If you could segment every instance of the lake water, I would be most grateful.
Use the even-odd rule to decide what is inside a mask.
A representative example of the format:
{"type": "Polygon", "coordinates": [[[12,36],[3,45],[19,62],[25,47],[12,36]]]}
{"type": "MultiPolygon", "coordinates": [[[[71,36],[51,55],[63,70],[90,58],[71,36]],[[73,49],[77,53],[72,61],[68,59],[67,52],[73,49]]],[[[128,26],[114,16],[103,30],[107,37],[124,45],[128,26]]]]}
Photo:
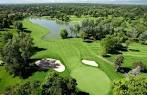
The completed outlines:
{"type": "Polygon", "coordinates": [[[41,18],[30,18],[30,21],[35,24],[37,24],[50,30],[49,31],[46,35],[45,34],[42,38],[46,40],[55,39],[59,39],[60,37],[60,33],[61,29],[68,29],[66,30],[70,31],[70,24],[68,23],[58,22],[54,20],[49,20],[41,18]]]}

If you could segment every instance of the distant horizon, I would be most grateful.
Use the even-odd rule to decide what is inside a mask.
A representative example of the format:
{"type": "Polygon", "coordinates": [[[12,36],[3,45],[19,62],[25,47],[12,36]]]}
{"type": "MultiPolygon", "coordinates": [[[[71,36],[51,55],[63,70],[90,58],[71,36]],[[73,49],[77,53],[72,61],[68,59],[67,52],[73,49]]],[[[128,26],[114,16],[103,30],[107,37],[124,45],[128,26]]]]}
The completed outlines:
{"type": "Polygon", "coordinates": [[[147,5],[147,0],[77,0],[79,1],[75,0],[77,1],[71,0],[0,0],[0,4],[37,4],[41,3],[39,4],[50,3],[85,3],[100,4],[118,4],[125,5],[123,4],[129,5],[127,4],[132,5],[147,5]]]}
{"type": "Polygon", "coordinates": [[[58,2],[52,3],[53,2],[49,3],[0,3],[0,5],[20,5],[27,4],[25,5],[29,4],[27,5],[32,4],[91,4],[104,5],[133,5],[131,6],[136,5],[143,5],[147,6],[147,4],[145,3],[76,3],[62,2],[58,2]]]}

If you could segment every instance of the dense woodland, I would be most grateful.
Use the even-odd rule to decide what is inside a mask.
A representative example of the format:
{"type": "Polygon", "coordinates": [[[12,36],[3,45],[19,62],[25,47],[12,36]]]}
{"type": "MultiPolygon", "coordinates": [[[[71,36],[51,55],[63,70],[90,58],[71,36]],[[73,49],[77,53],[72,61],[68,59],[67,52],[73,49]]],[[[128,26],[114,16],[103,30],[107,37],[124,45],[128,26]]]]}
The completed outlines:
{"type": "MultiPolygon", "coordinates": [[[[29,4],[27,5],[0,5],[0,31],[7,31],[5,32],[0,32],[1,36],[1,42],[0,47],[1,55],[0,59],[5,63],[4,65],[7,71],[14,76],[18,76],[22,78],[26,78],[33,72],[37,71],[37,67],[32,64],[31,56],[37,51],[33,50],[36,48],[33,43],[33,39],[32,39],[30,34],[23,26],[21,20],[28,17],[33,16],[41,17],[44,16],[48,16],[51,18],[55,18],[62,21],[70,22],[70,16],[83,17],[81,16],[94,17],[96,20],[88,19],[88,18],[84,20],[79,24],[72,25],[70,28],[70,31],[63,29],[60,34],[63,39],[69,38],[82,38],[84,42],[93,42],[99,40],[103,48],[102,55],[103,57],[107,57],[111,54],[121,54],[118,55],[114,65],[114,69],[118,72],[123,73],[122,66],[124,58],[121,51],[127,51],[130,43],[133,42],[141,43],[143,45],[147,45],[147,6],[132,5],[109,5],[87,4],[29,4]],[[6,29],[16,28],[16,33],[11,32],[6,29]],[[74,36],[69,36],[70,34],[74,34],[74,36]]],[[[71,78],[65,78],[60,76],[56,74],[54,74],[48,78],[42,83],[39,81],[31,82],[27,82],[23,84],[8,88],[5,93],[7,95],[83,95],[76,87],[77,84],[75,79],[71,78]]],[[[114,95],[147,95],[147,78],[133,77],[131,76],[129,80],[125,79],[114,81],[114,95]]],[[[132,70],[130,74],[136,75],[141,72],[146,72],[147,68],[143,62],[139,61],[133,63],[132,70]]]]}

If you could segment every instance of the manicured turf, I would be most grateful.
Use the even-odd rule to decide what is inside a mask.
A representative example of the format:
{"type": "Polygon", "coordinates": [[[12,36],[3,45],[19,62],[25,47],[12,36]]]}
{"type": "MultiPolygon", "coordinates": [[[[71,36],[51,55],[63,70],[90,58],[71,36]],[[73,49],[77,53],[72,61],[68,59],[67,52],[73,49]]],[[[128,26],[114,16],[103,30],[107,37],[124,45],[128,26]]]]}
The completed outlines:
{"type": "MultiPolygon", "coordinates": [[[[38,25],[33,24],[27,19],[23,21],[23,23],[24,27],[31,31],[31,35],[34,40],[34,45],[40,48],[44,48],[45,50],[39,52],[39,51],[33,56],[31,57],[34,59],[39,59],[49,57],[60,59],[64,64],[66,67],[66,68],[65,72],[61,73],[60,74],[64,76],[70,76],[75,77],[78,83],[78,88],[81,90],[88,92],[93,95],[98,95],[96,94],[101,93],[101,95],[106,95],[110,92],[111,94],[111,80],[122,78],[122,75],[114,71],[112,64],[110,64],[106,62],[102,59],[98,57],[100,54],[102,49],[101,48],[99,40],[93,43],[86,43],[82,41],[83,40],[78,38],[68,39],[62,40],[62,39],[47,41],[46,39],[46,41],[42,39],[42,36],[49,32],[49,30],[45,28],[38,25]],[[83,59],[87,59],[96,61],[99,64],[99,68],[92,67],[88,67],[88,66],[82,64],[81,61],[83,59]],[[85,86],[85,82],[87,83],[85,86]]],[[[38,80],[42,81],[47,77],[50,72],[51,71],[43,72],[39,72],[39,71],[35,73],[27,79],[23,80],[19,78],[16,77],[14,78],[6,72],[5,71],[3,67],[2,66],[3,69],[0,68],[1,72],[2,74],[3,72],[3,77],[1,77],[1,79],[0,84],[4,84],[0,86],[2,89],[2,91],[0,88],[0,93],[4,90],[11,85],[15,85],[15,84],[24,82],[27,80],[38,80]],[[6,82],[1,83],[8,77],[11,77],[6,80],[6,82]]]]}
{"type": "MultiPolygon", "coordinates": [[[[132,63],[138,61],[142,61],[147,67],[147,46],[145,45],[139,44],[141,43],[134,43],[136,42],[130,44],[127,52],[123,52],[124,58],[124,62],[123,66],[128,67],[132,68],[130,67],[132,67],[132,63]]],[[[110,60],[112,62],[114,62],[116,58],[116,55],[113,55],[109,58],[107,59],[110,60]]]]}
{"type": "Polygon", "coordinates": [[[79,89],[83,90],[84,91],[92,93],[90,94],[97,95],[96,93],[104,93],[101,95],[105,95],[105,94],[110,92],[111,91],[111,87],[110,80],[121,78],[122,77],[113,70],[113,66],[108,63],[104,62],[103,60],[98,58],[99,48],[99,42],[94,43],[90,44],[85,43],[80,39],[68,39],[63,40],[61,39],[59,40],[45,41],[38,38],[41,38],[45,33],[49,32],[47,30],[37,25],[33,25],[32,23],[27,20],[24,21],[24,26],[33,32],[31,34],[34,39],[34,41],[35,45],[41,48],[45,48],[47,50],[39,52],[31,58],[39,58],[52,57],[60,59],[65,65],[66,66],[66,70],[64,73],[65,75],[69,75],[69,74],[73,77],[77,79],[79,86],[78,84],[79,89]],[[98,64],[99,63],[101,71],[97,67],[97,69],[93,67],[87,67],[87,66],[82,64],[80,60],[84,58],[85,59],[95,60],[98,64]],[[91,77],[87,76],[84,77],[90,78],[87,80],[88,86],[85,85],[79,78],[86,74],[87,71],[87,74],[91,75],[91,77]],[[99,87],[98,89],[98,84],[103,84],[103,85],[108,87],[109,88],[104,90],[106,91],[104,91],[99,87]],[[76,73],[78,70],[79,76],[76,75],[76,73]],[[89,85],[91,87],[92,87],[90,91],[89,92],[89,85]],[[103,78],[106,78],[106,80],[103,80],[103,78]],[[102,77],[100,79],[100,76],[104,76],[102,77]],[[96,79],[94,80],[92,82],[92,79],[96,79]],[[81,72],[80,69],[80,68],[82,68],[81,72]],[[96,49],[97,46],[97,51],[96,49]],[[94,84],[97,83],[96,85],[94,84]],[[45,30],[42,30],[43,29],[45,30]],[[102,92],[99,92],[100,91],[102,92]]]}
{"type": "MultiPolygon", "coordinates": [[[[112,90],[111,87],[111,81],[117,79],[119,79],[123,77],[120,73],[116,73],[114,70],[113,64],[111,64],[107,61],[115,62],[114,61],[116,57],[114,54],[112,57],[108,58],[108,61],[105,60],[98,56],[100,56],[102,49],[102,48],[99,41],[96,41],[92,43],[86,43],[81,40],[83,39],[77,38],[69,39],[61,40],[63,39],[53,40],[43,40],[41,37],[49,32],[49,30],[45,28],[38,25],[33,24],[27,19],[26,18],[23,22],[24,27],[31,31],[31,35],[34,40],[34,45],[40,48],[46,49],[42,51],[38,51],[35,55],[32,56],[33,59],[39,59],[49,57],[60,59],[64,64],[66,68],[65,72],[61,73],[60,74],[64,76],[69,76],[69,75],[76,79],[78,83],[78,88],[83,91],[88,92],[92,95],[110,95],[112,90]],[[99,65],[99,68],[92,67],[84,65],[81,62],[82,59],[87,59],[96,61],[99,65]]],[[[2,65],[0,68],[0,95],[7,87],[15,85],[18,83],[22,83],[28,80],[38,80],[42,81],[47,77],[49,76],[50,71],[44,72],[39,72],[39,71],[33,74],[27,79],[21,79],[17,77],[13,77],[9,74],[6,71],[2,65]]],[[[147,47],[139,44],[134,43],[130,45],[129,49],[137,50],[135,51],[124,52],[125,62],[124,66],[126,66],[130,67],[131,65],[130,63],[134,62],[136,60],[140,60],[144,62],[145,63],[147,63],[146,57],[147,51],[147,47]]],[[[75,17],[71,17],[71,23],[77,23],[82,20],[86,18],[86,17],[77,18],[75,17]]],[[[146,73],[141,75],[146,76],[146,73]]],[[[92,19],[94,18],[89,18],[92,19]]]]}
{"type": "Polygon", "coordinates": [[[72,76],[77,79],[77,83],[79,84],[78,87],[80,90],[91,92],[91,95],[111,95],[109,94],[110,92],[111,87],[110,89],[111,82],[104,72],[99,69],[91,67],[80,67],[78,68],[73,70],[71,74],[71,76],[72,76]]]}

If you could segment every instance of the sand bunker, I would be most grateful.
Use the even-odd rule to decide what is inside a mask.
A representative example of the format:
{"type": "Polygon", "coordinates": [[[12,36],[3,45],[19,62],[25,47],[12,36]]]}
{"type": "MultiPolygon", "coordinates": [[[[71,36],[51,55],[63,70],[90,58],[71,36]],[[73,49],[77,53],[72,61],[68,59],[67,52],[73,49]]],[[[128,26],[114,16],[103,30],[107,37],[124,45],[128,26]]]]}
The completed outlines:
{"type": "Polygon", "coordinates": [[[59,72],[63,72],[65,70],[65,66],[62,64],[60,60],[58,60],[50,58],[46,58],[35,62],[35,64],[41,68],[42,69],[47,69],[52,68],[56,71],[59,72]]]}
{"type": "Polygon", "coordinates": [[[82,60],[82,63],[88,65],[96,67],[98,67],[98,64],[94,61],[86,60],[82,60]]]}

